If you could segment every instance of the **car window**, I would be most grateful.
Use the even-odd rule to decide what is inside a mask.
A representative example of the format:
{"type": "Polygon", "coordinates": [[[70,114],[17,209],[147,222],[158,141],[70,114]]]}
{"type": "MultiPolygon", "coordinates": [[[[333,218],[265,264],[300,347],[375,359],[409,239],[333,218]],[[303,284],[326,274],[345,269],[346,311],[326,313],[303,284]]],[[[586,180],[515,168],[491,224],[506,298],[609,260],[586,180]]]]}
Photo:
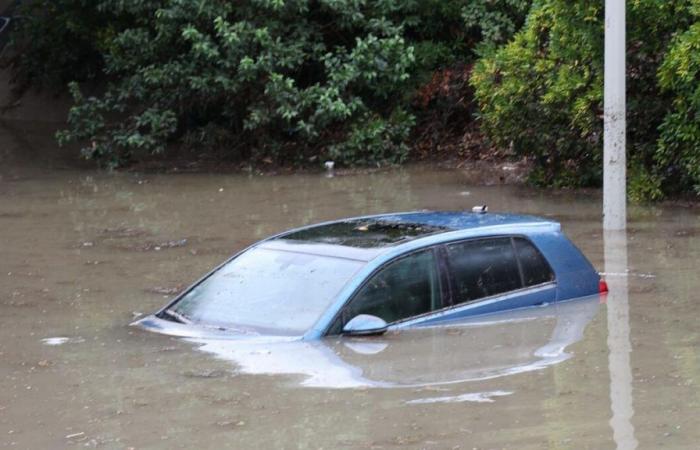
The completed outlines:
{"type": "Polygon", "coordinates": [[[360,314],[369,314],[382,318],[387,324],[442,308],[440,283],[436,266],[436,259],[433,250],[426,250],[409,255],[391,263],[369,279],[346,308],[343,314],[343,319],[345,323],[360,314]]]}
{"type": "Polygon", "coordinates": [[[552,281],[554,280],[554,275],[549,265],[543,256],[534,246],[534,245],[524,238],[516,237],[513,240],[521,267],[525,286],[532,286],[552,281]]]}
{"type": "Polygon", "coordinates": [[[467,241],[447,245],[447,256],[453,279],[453,304],[459,304],[521,288],[522,284],[520,274],[511,239],[507,238],[492,238],[467,241]]]}

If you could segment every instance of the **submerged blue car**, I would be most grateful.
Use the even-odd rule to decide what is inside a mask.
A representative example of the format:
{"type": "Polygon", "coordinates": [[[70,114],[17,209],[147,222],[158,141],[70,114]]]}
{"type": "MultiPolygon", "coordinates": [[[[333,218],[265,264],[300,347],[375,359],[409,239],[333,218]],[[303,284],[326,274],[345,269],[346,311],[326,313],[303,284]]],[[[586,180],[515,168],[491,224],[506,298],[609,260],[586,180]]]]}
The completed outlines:
{"type": "Polygon", "coordinates": [[[605,283],[583,254],[564,236],[558,223],[533,216],[487,213],[484,209],[477,212],[410,212],[352,218],[309,226],[285,232],[259,242],[234,256],[190,287],[157,313],[135,323],[150,330],[188,336],[244,337],[265,335],[290,338],[313,339],[336,335],[370,335],[407,327],[445,324],[465,317],[550,303],[592,295],[607,290],[605,283]]]}

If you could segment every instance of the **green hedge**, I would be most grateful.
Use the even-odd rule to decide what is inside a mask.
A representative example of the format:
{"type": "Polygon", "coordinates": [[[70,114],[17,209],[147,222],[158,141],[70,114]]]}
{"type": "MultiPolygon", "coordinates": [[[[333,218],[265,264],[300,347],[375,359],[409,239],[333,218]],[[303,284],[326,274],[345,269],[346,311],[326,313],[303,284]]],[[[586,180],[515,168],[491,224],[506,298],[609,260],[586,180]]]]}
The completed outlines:
{"type": "MultiPolygon", "coordinates": [[[[602,172],[603,2],[590,0],[543,0],[534,3],[524,26],[509,43],[485,55],[476,65],[471,81],[475,89],[483,128],[497,145],[512,147],[517,154],[530,157],[536,162],[532,180],[538,184],[552,186],[600,186],[602,172]]],[[[667,194],[689,191],[700,183],[698,110],[698,25],[690,25],[697,17],[699,0],[638,0],[627,3],[628,67],[628,157],[630,164],[632,197],[657,199],[667,194]]]]}
{"type": "Polygon", "coordinates": [[[658,148],[654,155],[654,163],[657,168],[657,177],[662,186],[668,190],[677,192],[688,191],[692,188],[700,196],[700,1],[696,1],[691,9],[696,21],[688,29],[673,40],[658,71],[659,83],[664,92],[672,96],[671,110],[666,114],[660,128],[660,136],[658,140],[658,148]]]}
{"type": "Polygon", "coordinates": [[[491,46],[504,42],[523,22],[531,0],[236,0],[98,0],[38,0],[32,3],[15,41],[21,56],[13,62],[18,81],[31,85],[64,85],[67,80],[76,102],[69,115],[69,128],[59,134],[60,142],[82,141],[84,155],[115,166],[135,156],[166,151],[174,143],[198,149],[218,150],[232,157],[255,160],[264,157],[290,162],[317,161],[327,156],[348,164],[378,164],[404,161],[407,154],[406,142],[418,113],[411,108],[414,92],[436,68],[473,60],[478,45],[491,46]],[[108,86],[101,95],[88,95],[80,82],[97,78],[108,86]],[[55,55],[47,61],[38,60],[34,55],[55,55]]]}

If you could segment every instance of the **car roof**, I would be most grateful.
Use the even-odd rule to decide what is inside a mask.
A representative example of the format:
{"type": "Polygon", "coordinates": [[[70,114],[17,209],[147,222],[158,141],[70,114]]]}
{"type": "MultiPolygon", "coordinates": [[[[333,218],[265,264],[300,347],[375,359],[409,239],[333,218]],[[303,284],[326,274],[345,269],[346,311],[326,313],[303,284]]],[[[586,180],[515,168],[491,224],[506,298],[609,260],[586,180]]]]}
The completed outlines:
{"type": "Polygon", "coordinates": [[[509,233],[525,234],[540,231],[544,228],[560,230],[559,224],[553,221],[533,216],[502,213],[480,213],[456,211],[417,211],[348,218],[294,229],[272,237],[258,245],[263,248],[285,251],[291,251],[366,261],[390,250],[396,250],[402,246],[415,243],[419,240],[440,241],[440,235],[447,239],[458,238],[462,235],[476,236],[509,233]]]}

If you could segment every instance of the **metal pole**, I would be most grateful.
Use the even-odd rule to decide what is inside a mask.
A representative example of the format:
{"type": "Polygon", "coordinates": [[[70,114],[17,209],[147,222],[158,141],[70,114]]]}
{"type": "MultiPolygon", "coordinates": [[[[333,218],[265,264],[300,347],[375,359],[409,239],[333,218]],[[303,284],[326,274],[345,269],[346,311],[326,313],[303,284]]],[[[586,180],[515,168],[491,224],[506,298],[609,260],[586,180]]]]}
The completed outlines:
{"type": "Polygon", "coordinates": [[[625,0],[606,0],[605,5],[604,110],[604,190],[603,210],[604,218],[604,230],[622,230],[626,228],[626,121],[625,36],[625,0]]]}

